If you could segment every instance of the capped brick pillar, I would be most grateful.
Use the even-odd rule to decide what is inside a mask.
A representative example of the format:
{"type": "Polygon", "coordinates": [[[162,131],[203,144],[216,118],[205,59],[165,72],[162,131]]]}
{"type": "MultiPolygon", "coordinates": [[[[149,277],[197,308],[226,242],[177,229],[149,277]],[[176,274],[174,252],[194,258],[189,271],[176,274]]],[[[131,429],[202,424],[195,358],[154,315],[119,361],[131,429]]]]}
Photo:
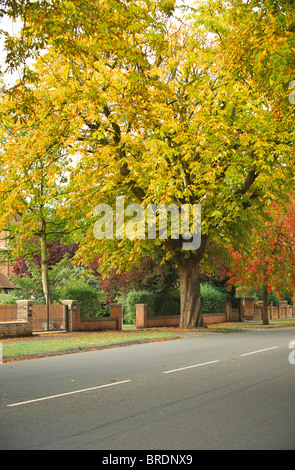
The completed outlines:
{"type": "Polygon", "coordinates": [[[32,313],[34,301],[32,300],[18,300],[16,301],[17,307],[17,320],[20,321],[27,321],[27,322],[32,324],[32,313]]]}
{"type": "Polygon", "coordinates": [[[282,318],[281,317],[282,311],[281,307],[282,303],[280,300],[278,303],[278,319],[282,318]]]}
{"type": "Polygon", "coordinates": [[[255,311],[255,298],[253,297],[245,297],[244,300],[244,316],[245,320],[252,320],[254,319],[255,311]]]}
{"type": "Polygon", "coordinates": [[[270,301],[269,312],[269,318],[272,319],[273,319],[273,301],[270,301]]]}
{"type": "Polygon", "coordinates": [[[283,312],[283,318],[287,318],[288,316],[288,301],[284,301],[282,302],[283,312]]]}
{"type": "Polygon", "coordinates": [[[110,306],[110,316],[114,318],[117,318],[117,330],[122,330],[123,322],[123,313],[122,306],[123,305],[119,304],[112,303],[110,306]]]}
{"type": "Polygon", "coordinates": [[[226,315],[226,322],[232,321],[231,320],[232,306],[230,302],[227,302],[224,308],[224,311],[226,315]]]}
{"type": "Polygon", "coordinates": [[[145,328],[147,324],[147,305],[145,304],[136,304],[136,328],[145,328]]]}
{"type": "Polygon", "coordinates": [[[68,308],[68,320],[67,331],[76,331],[77,325],[79,324],[80,320],[80,306],[77,302],[76,300],[62,300],[61,303],[68,308]]]}
{"type": "Polygon", "coordinates": [[[27,335],[32,335],[33,330],[32,321],[32,314],[34,301],[32,300],[18,300],[16,301],[17,307],[17,320],[20,321],[28,322],[27,335]]]}

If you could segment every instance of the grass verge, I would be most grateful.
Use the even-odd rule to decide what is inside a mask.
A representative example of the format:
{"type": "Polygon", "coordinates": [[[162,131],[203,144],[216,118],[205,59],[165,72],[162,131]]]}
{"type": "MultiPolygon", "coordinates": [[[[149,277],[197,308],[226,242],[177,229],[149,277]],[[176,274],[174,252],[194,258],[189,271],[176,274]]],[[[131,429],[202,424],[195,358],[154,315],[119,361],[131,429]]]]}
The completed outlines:
{"type": "Polygon", "coordinates": [[[221,329],[226,330],[230,330],[253,329],[267,329],[278,328],[291,327],[295,327],[295,318],[290,319],[286,319],[270,320],[268,325],[263,325],[262,321],[250,321],[242,322],[224,323],[211,325],[207,325],[209,330],[217,330],[221,329]]]}
{"type": "Polygon", "coordinates": [[[126,343],[141,340],[160,340],[172,337],[178,338],[176,334],[165,332],[111,332],[107,332],[83,333],[70,334],[62,337],[58,335],[47,338],[43,336],[31,339],[13,340],[2,340],[3,354],[3,359],[12,356],[22,356],[57,351],[81,348],[81,349],[86,348],[109,345],[117,343],[126,343]]]}
{"type": "MultiPolygon", "coordinates": [[[[166,328],[146,331],[130,330],[125,326],[123,331],[113,331],[70,333],[64,335],[58,334],[53,334],[48,337],[41,335],[31,338],[0,340],[3,351],[3,359],[10,357],[17,357],[20,359],[29,355],[33,356],[42,353],[48,353],[56,351],[61,351],[72,350],[87,348],[95,348],[104,346],[138,341],[159,340],[164,340],[170,338],[177,338],[179,333],[183,331],[176,328],[166,328]]],[[[265,329],[291,327],[295,327],[295,318],[289,319],[270,320],[270,325],[263,325],[261,321],[224,323],[210,325],[205,329],[202,328],[191,331],[215,332],[213,331],[240,331],[244,329],[265,329]]]]}

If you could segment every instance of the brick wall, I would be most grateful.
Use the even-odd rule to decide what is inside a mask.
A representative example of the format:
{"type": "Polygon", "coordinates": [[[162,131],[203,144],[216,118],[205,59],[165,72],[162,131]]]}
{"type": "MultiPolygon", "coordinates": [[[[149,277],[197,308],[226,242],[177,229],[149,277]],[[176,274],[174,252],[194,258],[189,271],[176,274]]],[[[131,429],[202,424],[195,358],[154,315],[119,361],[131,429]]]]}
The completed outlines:
{"type": "Polygon", "coordinates": [[[25,300],[21,300],[17,302],[16,321],[0,322],[0,338],[1,338],[32,336],[32,301],[25,300]]]}
{"type": "Polygon", "coordinates": [[[204,321],[207,324],[214,324],[223,323],[227,321],[228,321],[227,318],[226,313],[220,313],[218,314],[205,314],[203,315],[204,321]]]}
{"type": "MultiPolygon", "coordinates": [[[[290,305],[289,306],[287,301],[282,301],[280,302],[279,302],[278,306],[274,306],[272,301],[270,304],[268,307],[268,311],[269,317],[271,319],[295,318],[295,306],[290,305]]],[[[248,317],[248,319],[257,320],[261,320],[262,318],[262,314],[263,306],[262,302],[255,302],[254,309],[252,312],[252,317],[248,317]]]]}
{"type": "Polygon", "coordinates": [[[66,300],[61,302],[68,307],[68,331],[83,331],[106,330],[122,330],[123,317],[121,304],[111,304],[110,311],[111,317],[85,318],[81,318],[80,305],[76,301],[72,300],[66,300]]]}
{"type": "MultiPolygon", "coordinates": [[[[67,328],[68,331],[77,331],[122,330],[123,317],[121,304],[112,304],[110,309],[111,313],[111,317],[89,318],[85,319],[81,317],[80,306],[75,300],[66,300],[59,304],[49,306],[49,330],[54,329],[59,330],[67,328]],[[68,322],[66,326],[66,307],[68,310],[68,322]]],[[[33,301],[23,301],[18,301],[18,306],[0,306],[0,338],[9,337],[18,337],[31,335],[33,331],[47,331],[47,305],[33,305],[33,301]]]]}
{"type": "Polygon", "coordinates": [[[146,321],[146,328],[153,327],[162,327],[160,326],[167,327],[178,327],[179,325],[180,316],[178,315],[176,316],[162,316],[148,317],[146,321]]]}
{"type": "Polygon", "coordinates": [[[116,318],[106,317],[101,317],[103,318],[98,318],[80,319],[76,320],[76,326],[74,331],[78,331],[111,330],[117,330],[117,322],[116,318]]]}
{"type": "Polygon", "coordinates": [[[33,335],[32,334],[32,327],[31,323],[23,321],[17,322],[18,321],[10,322],[12,321],[8,322],[1,322],[0,325],[0,338],[1,338],[24,337],[33,335]]]}
{"type": "MultiPolygon", "coordinates": [[[[136,304],[136,328],[166,327],[179,327],[180,315],[168,316],[161,316],[147,317],[147,306],[144,304],[136,304]]],[[[227,321],[227,313],[226,311],[219,314],[213,314],[203,315],[204,320],[206,324],[215,324],[225,322],[227,321]]]]}

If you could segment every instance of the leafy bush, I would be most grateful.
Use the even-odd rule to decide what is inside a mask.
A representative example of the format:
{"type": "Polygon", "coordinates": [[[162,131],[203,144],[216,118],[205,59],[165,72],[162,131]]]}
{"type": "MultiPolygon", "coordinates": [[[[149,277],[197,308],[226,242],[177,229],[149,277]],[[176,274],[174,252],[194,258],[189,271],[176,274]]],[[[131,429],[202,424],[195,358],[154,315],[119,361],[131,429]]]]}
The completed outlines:
{"type": "Polygon", "coordinates": [[[214,313],[220,313],[225,305],[227,298],[226,294],[213,286],[209,284],[201,284],[201,306],[203,314],[214,313]]]}
{"type": "Polygon", "coordinates": [[[143,290],[137,291],[133,289],[124,297],[122,296],[119,301],[123,304],[123,318],[125,324],[135,324],[136,320],[136,304],[146,304],[149,317],[155,315],[155,306],[156,294],[153,292],[143,290]]]}
{"type": "MultiPolygon", "coordinates": [[[[97,282],[95,276],[91,275],[87,269],[70,265],[67,256],[51,267],[48,273],[49,277],[50,291],[52,302],[56,303],[66,299],[76,300],[80,304],[81,310],[81,318],[86,318],[102,316],[106,313],[102,306],[105,299],[105,294],[96,288],[97,282]]],[[[33,263],[26,261],[30,269],[29,274],[25,273],[20,276],[13,275],[13,281],[17,287],[14,297],[22,299],[28,299],[34,296],[34,302],[44,304],[45,301],[42,286],[41,275],[40,268],[33,263]]],[[[8,298],[6,294],[3,303],[8,298]]]]}
{"type": "Polygon", "coordinates": [[[293,299],[292,295],[288,292],[285,292],[283,296],[283,300],[288,302],[288,304],[292,305],[293,303],[293,299]]]}
{"type": "Polygon", "coordinates": [[[67,284],[63,290],[63,299],[69,299],[76,300],[80,305],[81,318],[92,318],[96,317],[103,316],[105,312],[102,307],[102,303],[104,300],[104,293],[91,286],[82,280],[78,280],[73,284],[67,284]]]}
{"type": "Polygon", "coordinates": [[[174,315],[179,315],[180,313],[180,297],[172,293],[163,292],[159,292],[156,296],[155,309],[155,316],[174,315]]]}
{"type": "Polygon", "coordinates": [[[17,296],[13,294],[12,293],[10,294],[0,294],[0,305],[5,305],[16,304],[17,296]]]}
{"type": "Polygon", "coordinates": [[[180,304],[179,297],[171,293],[160,291],[134,290],[134,289],[117,299],[118,303],[121,303],[123,307],[123,318],[125,324],[135,324],[136,320],[136,304],[147,304],[147,312],[148,316],[176,315],[180,313],[180,304]]]}
{"type": "MultiPolygon", "coordinates": [[[[258,301],[262,301],[263,299],[262,289],[255,289],[257,290],[252,289],[250,291],[249,289],[248,295],[255,297],[255,300],[258,301]]],[[[274,306],[278,306],[280,298],[278,294],[279,293],[273,292],[270,295],[268,292],[267,297],[268,303],[272,301],[274,306]]]]}

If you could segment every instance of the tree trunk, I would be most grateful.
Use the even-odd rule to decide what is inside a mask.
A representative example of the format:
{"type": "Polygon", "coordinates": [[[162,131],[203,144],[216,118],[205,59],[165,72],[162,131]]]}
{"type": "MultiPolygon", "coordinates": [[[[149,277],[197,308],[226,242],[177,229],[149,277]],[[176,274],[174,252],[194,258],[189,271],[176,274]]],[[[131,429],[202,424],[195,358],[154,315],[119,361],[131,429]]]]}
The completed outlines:
{"type": "Polygon", "coordinates": [[[199,266],[199,262],[194,256],[190,256],[187,260],[178,267],[180,283],[180,305],[181,309],[180,322],[179,328],[187,328],[204,327],[206,326],[204,322],[201,309],[200,286],[199,266]]]}
{"type": "Polygon", "coordinates": [[[263,325],[269,325],[268,306],[268,291],[267,287],[268,287],[266,282],[264,282],[263,289],[263,311],[262,313],[263,325]]]}
{"type": "Polygon", "coordinates": [[[206,327],[205,323],[204,323],[201,309],[200,286],[200,281],[199,268],[200,262],[203,257],[207,240],[207,236],[202,236],[201,245],[198,250],[189,252],[181,250],[179,244],[179,240],[170,240],[167,242],[167,246],[173,257],[176,263],[179,275],[180,285],[180,328],[187,328],[206,327]]]}
{"type": "Polygon", "coordinates": [[[48,267],[48,255],[46,239],[46,234],[45,230],[42,230],[40,235],[41,247],[41,272],[43,291],[45,299],[46,304],[50,304],[51,303],[49,286],[48,267]]]}

